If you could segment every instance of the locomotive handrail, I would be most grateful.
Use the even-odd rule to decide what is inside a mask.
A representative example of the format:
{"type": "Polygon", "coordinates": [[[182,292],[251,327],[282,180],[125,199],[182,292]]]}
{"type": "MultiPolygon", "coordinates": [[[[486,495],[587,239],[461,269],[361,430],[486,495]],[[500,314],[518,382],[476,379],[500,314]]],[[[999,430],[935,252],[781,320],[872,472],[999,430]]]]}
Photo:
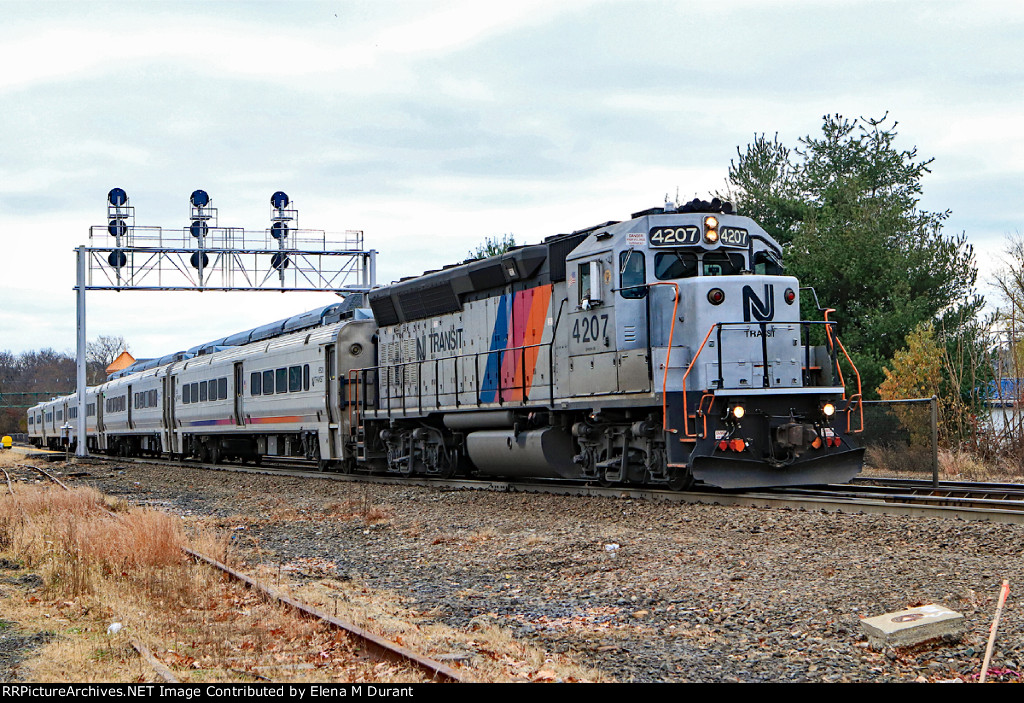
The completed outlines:
{"type": "MultiPolygon", "coordinates": [[[[706,335],[683,376],[682,381],[683,411],[683,433],[685,438],[697,438],[695,422],[695,433],[691,435],[688,431],[688,409],[686,387],[686,380],[689,374],[703,350],[706,344],[717,324],[713,324],[706,335]]],[[[663,409],[665,405],[665,400],[667,384],[663,389],[663,409]]],[[[663,411],[663,425],[667,425],[667,416],[663,411]]]]}
{"type": "MultiPolygon", "coordinates": [[[[829,328],[837,323],[833,321],[801,321],[775,322],[761,321],[756,323],[748,322],[719,322],[712,324],[700,346],[694,355],[682,378],[683,412],[683,436],[687,439],[698,438],[696,422],[693,434],[689,433],[689,419],[686,381],[690,373],[695,366],[711,335],[717,330],[718,375],[715,390],[744,390],[741,388],[726,388],[724,382],[722,352],[722,331],[724,327],[757,325],[761,328],[762,363],[763,368],[762,389],[771,387],[768,371],[768,360],[766,328],[770,324],[781,326],[788,325],[797,325],[804,329],[814,325],[824,325],[829,340],[834,339],[829,328]]],[[[667,382],[663,386],[663,427],[667,432],[667,417],[664,412],[666,400],[667,382]]],[[[809,344],[805,344],[805,358],[809,368],[809,344]]],[[[863,430],[863,412],[861,404],[861,431],[863,430]]],[[[845,354],[845,350],[836,336],[836,341],[845,354]]],[[[809,378],[805,377],[803,381],[806,388],[809,378]]],[[[858,372],[858,397],[860,389],[858,372]]],[[[847,409],[851,408],[853,398],[847,409]]],[[[845,390],[842,398],[846,399],[845,390]]],[[[666,377],[667,375],[667,358],[666,360],[666,377]]],[[[853,366],[848,354],[847,358],[853,366]]]]}
{"type": "Polygon", "coordinates": [[[861,394],[859,393],[853,396],[848,400],[847,407],[844,409],[847,414],[847,434],[857,434],[862,433],[864,429],[863,408],[863,400],[861,394]],[[851,427],[852,405],[856,399],[859,410],[860,422],[860,428],[852,431],[851,427]]]}
{"type": "MultiPolygon", "coordinates": [[[[409,411],[405,401],[409,396],[405,389],[408,384],[406,380],[406,367],[416,366],[416,388],[414,392],[418,403],[417,410],[423,411],[423,365],[429,363],[434,365],[435,396],[433,409],[442,410],[440,387],[440,364],[451,360],[455,369],[456,384],[458,384],[458,360],[472,357],[474,362],[474,376],[473,387],[470,391],[455,389],[446,395],[454,395],[456,407],[462,405],[461,396],[468,392],[472,392],[478,407],[484,404],[480,399],[480,357],[484,355],[518,353],[520,363],[512,376],[513,384],[504,384],[499,367],[495,389],[495,403],[502,405],[514,402],[502,397],[506,391],[522,390],[522,396],[518,402],[524,405],[529,402],[526,380],[526,354],[529,349],[548,348],[549,377],[547,382],[549,401],[554,404],[553,351],[553,342],[541,342],[532,344],[442,357],[384,364],[350,370],[350,375],[357,374],[363,377],[356,382],[366,386],[365,376],[374,371],[385,378],[383,389],[388,415],[392,414],[391,400],[399,397],[392,394],[391,370],[402,377],[395,384],[401,388],[401,413],[406,416],[409,411]]],[[[350,428],[354,427],[350,413],[350,428]]]]}
{"type": "MultiPolygon", "coordinates": [[[[854,398],[856,397],[860,419],[860,428],[852,433],[862,433],[864,428],[863,409],[863,400],[861,378],[858,370],[844,346],[836,334],[835,342],[843,353],[855,374],[857,382],[857,393],[849,399],[846,411],[848,428],[850,424],[850,415],[854,398]]],[[[836,363],[836,367],[839,373],[841,383],[844,389],[843,396],[845,400],[845,383],[842,376],[841,367],[837,358],[836,363]]],[[[835,309],[825,309],[824,314],[826,322],[828,322],[828,315],[835,309]]],[[[832,346],[832,339],[829,333],[829,327],[826,325],[826,331],[828,335],[830,346],[832,346]]]]}

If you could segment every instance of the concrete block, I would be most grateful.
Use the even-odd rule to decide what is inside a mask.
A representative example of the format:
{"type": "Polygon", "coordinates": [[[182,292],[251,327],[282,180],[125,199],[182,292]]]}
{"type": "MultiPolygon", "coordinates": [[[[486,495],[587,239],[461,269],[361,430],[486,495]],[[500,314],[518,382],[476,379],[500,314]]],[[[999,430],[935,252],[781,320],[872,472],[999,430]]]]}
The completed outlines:
{"type": "Polygon", "coordinates": [[[880,649],[887,647],[909,647],[929,640],[945,637],[958,637],[967,631],[964,615],[938,605],[930,604],[914,608],[863,619],[861,625],[873,648],[880,649]]]}

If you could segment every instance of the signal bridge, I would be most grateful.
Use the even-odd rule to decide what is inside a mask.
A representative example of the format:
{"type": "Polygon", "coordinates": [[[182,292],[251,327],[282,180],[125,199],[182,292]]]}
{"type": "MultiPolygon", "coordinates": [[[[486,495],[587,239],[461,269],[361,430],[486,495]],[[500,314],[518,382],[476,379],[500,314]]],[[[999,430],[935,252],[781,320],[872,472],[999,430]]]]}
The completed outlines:
{"type": "MultiPolygon", "coordinates": [[[[221,227],[209,194],[197,189],[190,196],[189,224],[177,229],[135,225],[135,210],[123,188],[113,188],[107,195],[107,225],[89,227],[89,244],[76,249],[78,437],[85,438],[85,399],[86,290],[334,292],[340,294],[369,291],[376,283],[376,250],[363,250],[363,231],[353,230],[330,236],[323,230],[298,229],[298,213],[287,194],[279,190],[270,197],[270,227],[256,231],[235,227],[221,227]]],[[[78,441],[76,454],[86,456],[86,441],[78,441]]]]}

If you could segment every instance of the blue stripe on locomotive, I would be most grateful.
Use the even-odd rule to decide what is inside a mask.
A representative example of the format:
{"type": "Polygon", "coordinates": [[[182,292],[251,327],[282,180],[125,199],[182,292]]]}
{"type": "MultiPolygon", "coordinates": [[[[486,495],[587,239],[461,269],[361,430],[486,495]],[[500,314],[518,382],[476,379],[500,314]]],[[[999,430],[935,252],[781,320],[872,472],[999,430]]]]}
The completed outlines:
{"type": "Polygon", "coordinates": [[[487,361],[478,400],[482,403],[489,403],[496,402],[504,351],[507,347],[510,335],[511,301],[513,296],[509,293],[500,297],[494,326],[491,337],[487,361]]]}

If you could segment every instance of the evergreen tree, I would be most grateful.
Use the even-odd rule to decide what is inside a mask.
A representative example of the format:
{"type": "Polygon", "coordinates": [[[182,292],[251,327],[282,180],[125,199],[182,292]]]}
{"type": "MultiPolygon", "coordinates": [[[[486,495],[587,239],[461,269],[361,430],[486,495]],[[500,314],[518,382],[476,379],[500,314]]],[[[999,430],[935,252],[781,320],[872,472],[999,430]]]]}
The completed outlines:
{"type": "Polygon", "coordinates": [[[824,117],[821,136],[804,136],[793,150],[760,134],[738,156],[729,169],[730,194],[742,214],[749,215],[785,246],[787,269],[805,285],[814,287],[822,303],[838,311],[830,318],[840,322],[840,333],[861,373],[865,395],[873,397],[884,376],[883,367],[903,345],[905,337],[920,324],[931,321],[952,340],[966,329],[984,303],[975,290],[977,270],[973,249],[963,233],[951,237],[942,231],[949,211],[933,212],[918,208],[924,178],[934,159],[919,159],[916,148],[901,150],[895,146],[897,123],[886,124],[889,118],[852,120],[830,114],[824,117]]]}
{"type": "Polygon", "coordinates": [[[469,259],[479,259],[501,254],[516,246],[514,235],[510,233],[506,233],[500,237],[492,237],[488,236],[483,244],[478,245],[474,251],[469,252],[469,259]]]}

